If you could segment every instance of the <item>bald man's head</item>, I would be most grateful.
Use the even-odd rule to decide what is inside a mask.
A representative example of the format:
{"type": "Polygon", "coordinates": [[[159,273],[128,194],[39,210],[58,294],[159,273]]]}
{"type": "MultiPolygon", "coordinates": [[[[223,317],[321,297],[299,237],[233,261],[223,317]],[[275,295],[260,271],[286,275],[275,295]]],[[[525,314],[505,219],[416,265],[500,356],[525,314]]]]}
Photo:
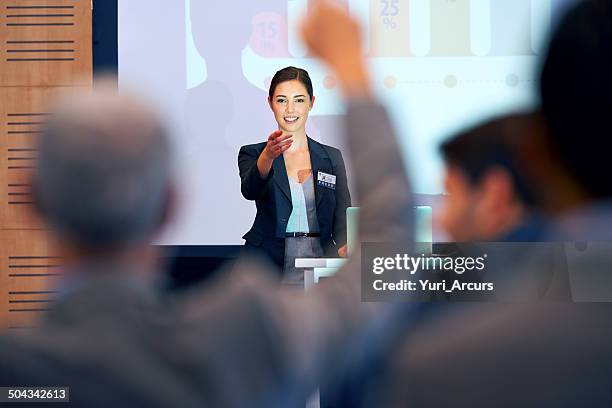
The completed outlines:
{"type": "Polygon", "coordinates": [[[168,137],[158,118],[148,106],[136,99],[120,95],[110,90],[84,94],[62,103],[51,118],[40,139],[38,167],[33,180],[33,190],[36,202],[45,218],[60,236],[80,246],[94,250],[112,249],[134,243],[145,243],[160,226],[167,209],[170,177],[170,151],[168,137]]]}

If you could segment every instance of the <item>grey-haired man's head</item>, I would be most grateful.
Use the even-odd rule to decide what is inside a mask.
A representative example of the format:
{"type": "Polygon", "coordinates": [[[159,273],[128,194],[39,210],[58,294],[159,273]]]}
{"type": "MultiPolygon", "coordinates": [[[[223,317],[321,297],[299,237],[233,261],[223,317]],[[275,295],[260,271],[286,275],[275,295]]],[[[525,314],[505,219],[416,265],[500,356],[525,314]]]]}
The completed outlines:
{"type": "Polygon", "coordinates": [[[106,90],[75,97],[61,104],[51,117],[40,139],[38,165],[33,180],[33,191],[36,203],[44,217],[60,238],[82,248],[94,251],[113,250],[124,246],[148,242],[165,221],[170,193],[170,147],[168,136],[158,118],[148,106],[139,100],[117,94],[116,91],[106,90]]]}

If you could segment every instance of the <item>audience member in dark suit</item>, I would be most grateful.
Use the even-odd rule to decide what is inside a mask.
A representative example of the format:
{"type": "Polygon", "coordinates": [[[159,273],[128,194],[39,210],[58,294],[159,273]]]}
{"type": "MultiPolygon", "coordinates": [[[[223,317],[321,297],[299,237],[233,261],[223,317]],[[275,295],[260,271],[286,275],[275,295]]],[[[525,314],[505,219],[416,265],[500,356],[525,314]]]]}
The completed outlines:
{"type": "MultiPolygon", "coordinates": [[[[536,206],[533,189],[528,177],[525,162],[532,158],[528,153],[535,148],[531,145],[545,134],[545,124],[541,112],[515,113],[496,118],[462,132],[443,143],[440,148],[446,167],[445,184],[447,193],[440,217],[440,224],[457,246],[450,245],[448,249],[461,251],[461,256],[482,252],[484,245],[492,263],[489,273],[480,274],[480,281],[496,282],[501,288],[508,279],[516,281],[519,276],[516,270],[508,274],[502,273],[506,268],[496,267],[505,263],[514,265],[519,270],[520,261],[531,247],[530,243],[544,239],[546,231],[546,218],[536,206]],[[477,244],[481,242],[507,242],[516,244],[500,245],[477,244]]],[[[523,274],[530,275],[526,286],[531,286],[534,296],[550,299],[571,299],[567,268],[563,251],[551,247],[548,255],[551,267],[535,270],[525,269],[523,274]]],[[[499,293],[489,299],[508,300],[514,297],[514,288],[511,293],[499,293]]],[[[457,275],[452,272],[443,274],[442,279],[452,279],[457,275]]],[[[461,294],[462,298],[475,300],[474,294],[461,294]]],[[[474,276],[461,276],[460,279],[472,280],[474,276]]],[[[458,301],[457,294],[448,295],[458,301]]]]}
{"type": "Polygon", "coordinates": [[[562,20],[551,40],[540,77],[540,93],[543,112],[548,128],[526,169],[535,188],[537,205],[550,219],[545,238],[564,242],[570,274],[573,303],[495,305],[488,310],[473,310],[441,320],[418,332],[397,349],[392,385],[383,394],[389,395],[393,405],[466,407],[470,406],[525,407],[612,407],[610,380],[612,373],[611,319],[612,315],[612,252],[609,243],[612,239],[612,184],[609,180],[609,150],[606,136],[612,132],[608,114],[612,103],[612,46],[612,3],[606,0],[585,0],[578,3],[562,20]]]}
{"type": "MultiPolygon", "coordinates": [[[[612,279],[609,272],[612,261],[610,244],[592,243],[577,244],[563,245],[568,255],[573,300],[582,302],[456,304],[451,311],[426,315],[418,326],[408,325],[400,341],[389,344],[382,364],[372,364],[368,380],[355,382],[347,394],[350,406],[471,407],[608,407],[612,405],[610,382],[612,374],[611,318],[612,314],[612,279]],[[577,255],[571,256],[573,246],[577,255]]],[[[531,141],[531,160],[525,163],[524,170],[532,186],[537,207],[548,219],[542,239],[565,241],[612,240],[612,185],[607,179],[609,173],[606,134],[610,134],[609,110],[612,105],[612,46],[612,4],[606,0],[585,0],[572,10],[563,20],[553,36],[541,76],[541,97],[548,130],[531,141]]],[[[526,253],[508,265],[508,272],[520,272],[519,264],[528,258],[526,253]]]]}
{"type": "Polygon", "coordinates": [[[271,134],[266,142],[242,146],[238,158],[242,194],[246,199],[255,201],[257,212],[253,225],[243,237],[246,241],[245,248],[247,253],[262,253],[282,270],[284,282],[303,285],[303,273],[295,268],[295,258],[316,258],[325,256],[346,256],[346,210],[351,204],[344,161],[338,149],[320,143],[307,136],[305,128],[309,113],[315,101],[312,83],[306,70],[294,67],[288,67],[276,72],[271,81],[268,101],[280,129],[271,134]]]}
{"type": "MultiPolygon", "coordinates": [[[[323,382],[350,358],[350,350],[375,326],[383,331],[397,319],[403,308],[360,302],[360,258],[350,260],[342,270],[306,293],[284,290],[255,263],[240,263],[220,281],[174,299],[163,299],[154,289],[153,282],[161,267],[156,262],[159,248],[148,245],[167,221],[173,207],[173,188],[168,137],[156,116],[140,102],[110,90],[71,98],[52,116],[40,140],[38,165],[33,182],[33,191],[38,208],[52,228],[65,263],[64,280],[59,297],[40,326],[18,337],[0,337],[0,385],[70,385],[73,405],[104,406],[167,406],[272,407],[301,406],[319,382],[323,382]]],[[[357,167],[355,187],[363,205],[360,214],[360,240],[374,242],[406,241],[412,236],[410,192],[399,148],[384,109],[372,101],[365,71],[350,71],[358,76],[340,80],[348,102],[346,122],[349,149],[357,167]]],[[[329,60],[324,38],[316,34],[329,24],[326,13],[311,13],[306,30],[313,51],[329,60]]],[[[357,48],[358,41],[341,44],[343,48],[357,48]]],[[[356,29],[352,22],[344,21],[350,30],[356,29]]]]}

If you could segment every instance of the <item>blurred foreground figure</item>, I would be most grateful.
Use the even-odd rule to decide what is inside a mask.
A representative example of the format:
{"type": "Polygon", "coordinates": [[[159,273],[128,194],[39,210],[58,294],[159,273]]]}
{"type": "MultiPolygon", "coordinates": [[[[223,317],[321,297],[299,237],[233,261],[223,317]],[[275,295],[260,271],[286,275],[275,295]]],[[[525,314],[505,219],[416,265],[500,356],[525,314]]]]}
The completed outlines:
{"type": "Polygon", "coordinates": [[[454,242],[483,241],[535,241],[542,232],[539,218],[533,204],[533,194],[522,165],[521,149],[528,145],[532,137],[537,137],[542,119],[537,113],[517,113],[496,118],[458,134],[442,144],[440,150],[445,163],[445,187],[447,194],[439,219],[441,225],[454,242]]]}
{"type": "MultiPolygon", "coordinates": [[[[37,205],[57,236],[65,262],[65,280],[59,297],[39,327],[19,337],[0,338],[0,384],[4,386],[71,386],[71,404],[88,406],[265,407],[303,406],[308,395],[349,359],[351,350],[374,324],[381,330],[393,323],[398,308],[361,303],[359,258],[307,293],[280,289],[257,264],[240,264],[219,282],[198,289],[173,303],[160,297],[150,283],[159,272],[157,249],[148,245],[169,219],[174,199],[168,136],[154,114],[140,101],[105,91],[77,97],[59,107],[41,138],[39,168],[32,183],[37,205]]],[[[354,175],[361,204],[361,241],[404,241],[412,236],[408,184],[399,149],[384,110],[370,99],[365,72],[358,83],[339,74],[348,103],[346,122],[350,155],[359,169],[354,175]]],[[[326,48],[322,38],[310,44],[326,48]]]]}
{"type": "MultiPolygon", "coordinates": [[[[548,130],[530,141],[530,158],[523,169],[532,188],[537,209],[548,218],[541,240],[559,241],[570,277],[573,302],[449,304],[431,307],[418,326],[410,323],[399,341],[390,345],[378,361],[371,364],[367,376],[355,379],[343,394],[345,406],[394,407],[612,407],[610,384],[612,376],[612,302],[612,185],[609,181],[607,137],[611,131],[609,112],[612,105],[612,4],[609,0],[584,0],[568,13],[553,36],[541,76],[542,108],[548,130]]],[[[507,273],[520,274],[529,254],[527,250],[508,263],[507,273]]]]}

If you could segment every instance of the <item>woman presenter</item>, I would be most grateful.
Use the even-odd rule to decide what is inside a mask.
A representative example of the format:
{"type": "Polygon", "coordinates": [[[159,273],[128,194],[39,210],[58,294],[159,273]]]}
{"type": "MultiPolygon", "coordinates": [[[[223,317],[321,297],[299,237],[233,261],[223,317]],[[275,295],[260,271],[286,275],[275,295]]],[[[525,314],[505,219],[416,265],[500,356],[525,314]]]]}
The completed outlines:
{"type": "Polygon", "coordinates": [[[329,257],[346,256],[346,209],[351,205],[344,162],[339,150],[316,141],[307,136],[305,128],[309,113],[315,101],[312,84],[307,72],[301,68],[288,67],[276,72],[271,81],[268,101],[278,124],[278,130],[270,134],[266,142],[241,147],[238,158],[242,194],[246,199],[255,201],[257,212],[253,226],[244,236],[246,253],[258,252],[265,255],[282,269],[284,283],[303,284],[303,273],[295,268],[295,258],[329,257]]]}

